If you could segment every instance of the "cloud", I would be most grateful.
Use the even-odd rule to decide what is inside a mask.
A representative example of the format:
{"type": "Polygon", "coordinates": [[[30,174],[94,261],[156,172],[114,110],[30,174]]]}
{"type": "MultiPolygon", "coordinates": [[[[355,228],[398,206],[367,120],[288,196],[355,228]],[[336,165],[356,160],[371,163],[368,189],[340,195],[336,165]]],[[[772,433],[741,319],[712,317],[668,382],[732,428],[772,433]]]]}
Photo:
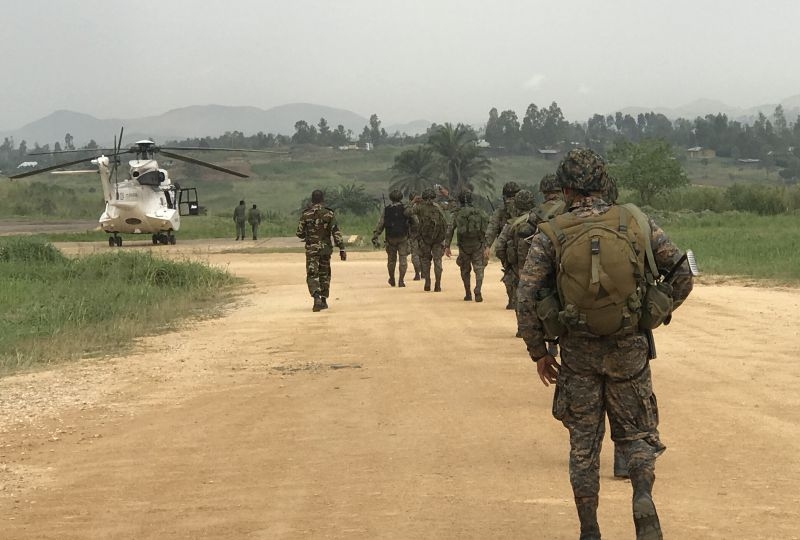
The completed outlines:
{"type": "Polygon", "coordinates": [[[580,85],[577,91],[579,94],[583,95],[587,95],[591,93],[593,93],[592,92],[591,88],[585,85],[580,85]]]}
{"type": "Polygon", "coordinates": [[[543,74],[533,74],[523,85],[528,88],[538,88],[546,78],[543,74]]]}

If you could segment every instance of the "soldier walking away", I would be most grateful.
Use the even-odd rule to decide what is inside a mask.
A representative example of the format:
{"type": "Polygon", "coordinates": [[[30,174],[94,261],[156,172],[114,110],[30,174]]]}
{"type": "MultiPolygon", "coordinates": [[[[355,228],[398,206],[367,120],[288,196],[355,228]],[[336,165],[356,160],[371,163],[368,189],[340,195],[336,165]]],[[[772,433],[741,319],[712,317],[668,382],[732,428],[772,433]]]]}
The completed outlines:
{"type": "Polygon", "coordinates": [[[322,190],[313,190],[311,197],[311,205],[303,211],[297,227],[296,236],[305,241],[307,280],[308,290],[314,300],[312,311],[317,312],[328,308],[327,299],[330,293],[331,271],[331,256],[334,244],[338,247],[341,260],[346,261],[346,254],[344,242],[333,210],[323,206],[324,196],[322,190]]]}
{"type": "MultiPolygon", "coordinates": [[[[521,187],[513,180],[504,184],[502,191],[503,199],[503,205],[498,207],[493,213],[489,221],[486,234],[485,245],[485,258],[488,259],[490,252],[493,248],[493,244],[507,222],[518,215],[514,205],[514,197],[521,187]]],[[[508,299],[506,309],[514,309],[514,291],[512,288],[513,279],[505,273],[502,280],[505,285],[508,299]]]]}
{"type": "Polygon", "coordinates": [[[404,279],[407,271],[407,260],[409,252],[409,243],[410,219],[405,214],[405,206],[402,202],[403,196],[400,190],[392,190],[389,195],[391,204],[385,207],[377,225],[373,232],[372,243],[376,249],[380,247],[378,238],[381,233],[385,231],[385,248],[388,260],[387,265],[389,277],[388,282],[390,286],[405,287],[404,279]],[[395,269],[398,265],[399,275],[399,282],[395,282],[395,269]]]}
{"type": "Polygon", "coordinates": [[[461,276],[465,291],[464,301],[469,301],[473,299],[470,281],[472,269],[475,275],[475,281],[474,298],[475,302],[483,302],[482,292],[481,292],[485,266],[484,257],[484,241],[489,218],[481,209],[475,208],[472,204],[472,191],[464,190],[458,196],[460,207],[454,211],[453,218],[448,226],[445,241],[445,253],[449,259],[451,255],[451,245],[453,236],[457,231],[457,244],[459,252],[456,262],[461,271],[461,276]]]}
{"type": "Polygon", "coordinates": [[[436,194],[432,188],[427,188],[423,190],[421,198],[405,212],[409,218],[418,222],[418,234],[420,250],[420,259],[424,281],[424,291],[431,291],[431,265],[433,265],[435,281],[433,292],[441,292],[442,258],[444,250],[443,243],[445,237],[447,225],[447,218],[441,207],[435,202],[436,194]]]}
{"type": "Polygon", "coordinates": [[[251,227],[253,240],[257,240],[259,226],[262,220],[262,215],[256,204],[253,204],[251,209],[247,212],[247,220],[251,227]]]}
{"type": "Polygon", "coordinates": [[[569,472],[583,540],[600,539],[597,513],[599,490],[599,456],[605,429],[604,415],[608,415],[612,439],[625,456],[633,490],[632,514],[638,540],[655,540],[663,538],[652,494],[655,477],[655,459],[667,448],[659,441],[657,400],[653,392],[649,360],[654,357],[651,329],[670,319],[673,310],[680,306],[692,290],[691,270],[682,261],[682,254],[660,227],[633,205],[614,205],[603,199],[611,187],[604,160],[590,149],[571,149],[558,167],[557,175],[568,211],[539,226],[540,231],[533,237],[518,288],[517,319],[530,356],[536,363],[538,375],[545,385],[556,383],[552,413],[570,432],[569,472]],[[560,341],[561,365],[548,352],[545,340],[555,337],[560,341]],[[672,276],[668,283],[658,280],[669,272],[672,276]]]}
{"type": "Polygon", "coordinates": [[[236,230],[236,240],[244,240],[246,235],[245,225],[246,219],[246,214],[245,201],[241,200],[238,206],[235,207],[233,214],[233,221],[235,222],[236,230]]]}
{"type": "MultiPolygon", "coordinates": [[[[418,222],[415,215],[408,219],[410,228],[409,233],[409,248],[411,256],[411,259],[414,270],[414,275],[413,280],[418,282],[421,278],[421,272],[422,268],[420,258],[419,239],[418,222]]],[[[407,208],[414,204],[414,200],[417,196],[416,192],[411,191],[408,195],[409,202],[407,208]]]]}
{"type": "MultiPolygon", "coordinates": [[[[535,205],[535,198],[533,193],[528,190],[522,189],[515,194],[514,201],[515,210],[521,215],[509,220],[503,228],[495,243],[495,252],[503,267],[504,279],[512,289],[512,295],[511,302],[516,306],[516,290],[521,268],[524,264],[530,244],[530,238],[536,231],[536,221],[530,222],[531,212],[535,205]]],[[[516,337],[521,337],[518,332],[516,337]]]]}

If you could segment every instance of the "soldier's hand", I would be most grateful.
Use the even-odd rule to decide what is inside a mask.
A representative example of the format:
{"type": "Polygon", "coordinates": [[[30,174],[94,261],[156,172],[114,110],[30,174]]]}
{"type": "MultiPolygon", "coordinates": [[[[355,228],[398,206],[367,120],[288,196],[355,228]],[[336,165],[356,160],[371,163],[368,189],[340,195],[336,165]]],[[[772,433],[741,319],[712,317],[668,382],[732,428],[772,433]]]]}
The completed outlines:
{"type": "Polygon", "coordinates": [[[450,247],[446,247],[444,252],[447,257],[450,258],[451,258],[451,254],[452,255],[450,247]]]}
{"type": "Polygon", "coordinates": [[[378,239],[377,237],[373,237],[372,240],[372,244],[375,249],[379,249],[380,248],[380,244],[378,239]]]}
{"type": "Polygon", "coordinates": [[[556,383],[558,373],[560,366],[553,356],[548,354],[543,357],[539,358],[536,363],[538,375],[545,386],[556,383]]]}
{"type": "Polygon", "coordinates": [[[489,247],[485,247],[484,250],[484,260],[488,261],[490,256],[490,249],[489,247]]]}
{"type": "Polygon", "coordinates": [[[342,261],[346,261],[346,254],[345,250],[340,250],[339,252],[340,258],[342,261]]]}

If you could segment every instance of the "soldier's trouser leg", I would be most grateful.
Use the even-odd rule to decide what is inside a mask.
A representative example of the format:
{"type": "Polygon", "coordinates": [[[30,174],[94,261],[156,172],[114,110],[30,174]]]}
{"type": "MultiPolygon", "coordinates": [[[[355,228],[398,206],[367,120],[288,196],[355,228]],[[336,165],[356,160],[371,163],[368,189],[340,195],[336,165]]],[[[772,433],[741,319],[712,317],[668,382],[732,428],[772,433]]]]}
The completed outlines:
{"type": "Polygon", "coordinates": [[[517,276],[510,270],[503,275],[502,281],[505,285],[508,298],[507,308],[510,309],[514,308],[516,305],[516,287],[518,280],[517,276]]]}
{"type": "Polygon", "coordinates": [[[409,244],[407,239],[404,239],[398,244],[397,249],[398,259],[399,283],[403,283],[408,266],[408,257],[410,249],[409,244]]]}
{"type": "Polygon", "coordinates": [[[319,259],[319,279],[321,296],[326,299],[330,294],[331,272],[331,254],[321,255],[319,259]]]}
{"type": "Polygon", "coordinates": [[[480,296],[481,292],[482,284],[484,277],[484,273],[485,267],[483,253],[483,249],[482,247],[472,255],[472,265],[475,275],[475,294],[480,296]]]}
{"type": "Polygon", "coordinates": [[[441,243],[437,243],[431,247],[432,259],[434,269],[435,283],[435,290],[441,290],[441,280],[443,268],[442,263],[442,258],[444,254],[444,249],[441,243]]]}
{"type": "Polygon", "coordinates": [[[321,294],[320,273],[320,259],[319,250],[312,248],[306,248],[306,260],[307,282],[309,293],[312,297],[316,292],[321,294]]]}
{"type": "Polygon", "coordinates": [[[258,230],[259,226],[258,224],[254,224],[250,227],[252,227],[252,232],[253,240],[257,240],[258,234],[258,230]]]}
{"type": "Polygon", "coordinates": [[[397,264],[397,257],[398,251],[396,246],[392,244],[387,240],[385,247],[385,250],[387,254],[387,266],[389,278],[389,284],[394,287],[395,284],[395,268],[397,264]]]}
{"type": "Polygon", "coordinates": [[[236,225],[236,231],[237,239],[244,239],[246,235],[246,231],[245,222],[238,222],[237,220],[236,225]]]}
{"type": "Polygon", "coordinates": [[[599,499],[596,495],[595,497],[576,497],[575,502],[580,524],[580,540],[600,540],[601,536],[599,526],[597,520],[597,511],[599,499]]]}
{"type": "Polygon", "coordinates": [[[432,246],[420,242],[420,259],[422,271],[422,277],[425,281],[425,289],[430,291],[431,275],[430,277],[432,258],[432,246]]]}

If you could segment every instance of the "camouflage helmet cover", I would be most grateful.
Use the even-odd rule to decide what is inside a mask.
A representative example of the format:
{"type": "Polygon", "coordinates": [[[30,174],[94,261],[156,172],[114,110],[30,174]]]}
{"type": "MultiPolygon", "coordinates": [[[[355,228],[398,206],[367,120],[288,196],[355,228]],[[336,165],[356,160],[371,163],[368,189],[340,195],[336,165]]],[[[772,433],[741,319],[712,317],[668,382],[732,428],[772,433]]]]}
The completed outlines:
{"type": "Polygon", "coordinates": [[[458,198],[459,203],[463,205],[464,204],[471,204],[473,199],[473,193],[469,190],[464,190],[459,193],[458,198]]]}
{"type": "Polygon", "coordinates": [[[401,191],[397,189],[395,189],[390,191],[389,195],[389,199],[394,202],[398,202],[403,200],[403,195],[401,191]]]}
{"type": "Polygon", "coordinates": [[[520,190],[520,186],[514,181],[510,181],[505,183],[502,189],[502,193],[504,197],[513,197],[520,190]]]}
{"type": "Polygon", "coordinates": [[[557,192],[561,192],[561,186],[555,174],[548,174],[541,178],[539,185],[539,191],[542,193],[557,192]]]}
{"type": "Polygon", "coordinates": [[[606,164],[602,157],[592,150],[583,148],[570,150],[559,165],[556,174],[559,183],[562,188],[568,188],[588,192],[595,191],[606,192],[609,180],[606,168],[606,164]]]}
{"type": "Polygon", "coordinates": [[[531,191],[524,189],[519,190],[514,197],[514,204],[517,210],[524,212],[531,210],[535,205],[535,196],[531,191]]]}
{"type": "Polygon", "coordinates": [[[617,186],[616,181],[613,177],[608,177],[608,183],[606,192],[604,196],[606,201],[610,203],[614,203],[617,201],[619,194],[617,186]]]}
{"type": "Polygon", "coordinates": [[[434,200],[436,197],[436,193],[433,188],[424,188],[421,195],[422,199],[427,200],[434,200]]]}

